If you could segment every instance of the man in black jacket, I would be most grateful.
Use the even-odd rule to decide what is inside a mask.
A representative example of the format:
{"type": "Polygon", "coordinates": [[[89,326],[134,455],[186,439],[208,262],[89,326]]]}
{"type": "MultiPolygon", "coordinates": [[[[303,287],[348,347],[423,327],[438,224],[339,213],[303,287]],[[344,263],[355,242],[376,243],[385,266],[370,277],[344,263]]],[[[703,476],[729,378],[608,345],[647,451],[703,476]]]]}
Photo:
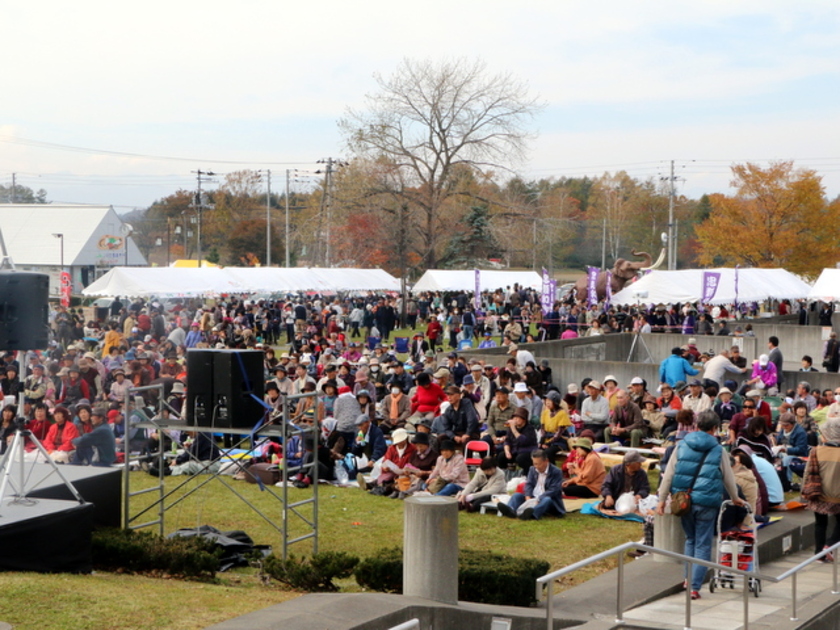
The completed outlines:
{"type": "Polygon", "coordinates": [[[471,440],[477,440],[479,436],[479,416],[471,400],[462,396],[461,388],[451,385],[445,389],[450,404],[444,413],[435,419],[431,431],[440,439],[452,439],[458,444],[464,445],[471,440]]]}
{"type": "Polygon", "coordinates": [[[650,494],[650,486],[646,472],[642,469],[643,457],[635,450],[629,450],[624,454],[623,463],[613,466],[607,475],[602,485],[601,494],[603,498],[603,508],[614,509],[615,503],[620,495],[626,492],[632,492],[637,503],[650,494]]]}

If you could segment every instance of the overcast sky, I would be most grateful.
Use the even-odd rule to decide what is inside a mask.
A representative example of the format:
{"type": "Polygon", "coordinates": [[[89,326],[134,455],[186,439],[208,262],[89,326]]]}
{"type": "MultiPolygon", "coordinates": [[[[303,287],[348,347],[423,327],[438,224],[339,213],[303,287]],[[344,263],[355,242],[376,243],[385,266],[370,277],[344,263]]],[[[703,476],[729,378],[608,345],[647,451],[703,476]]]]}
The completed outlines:
{"type": "Polygon", "coordinates": [[[482,58],[492,72],[508,72],[525,81],[547,106],[532,124],[536,134],[528,162],[517,167],[525,178],[594,175],[622,169],[639,178],[666,176],[670,159],[676,161],[680,192],[692,196],[728,189],[732,162],[790,159],[823,175],[828,196],[840,195],[840,4],[835,0],[732,2],[523,1],[309,2],[149,0],[131,4],[101,0],[10,2],[3,3],[3,36],[0,41],[0,183],[10,184],[13,171],[22,185],[46,189],[52,201],[113,204],[119,212],[147,205],[181,187],[194,188],[194,169],[224,173],[243,168],[272,168],[277,186],[286,168],[315,169],[317,158],[346,156],[336,122],[348,107],[362,107],[365,94],[375,90],[374,72],[388,76],[402,58],[482,58]]]}

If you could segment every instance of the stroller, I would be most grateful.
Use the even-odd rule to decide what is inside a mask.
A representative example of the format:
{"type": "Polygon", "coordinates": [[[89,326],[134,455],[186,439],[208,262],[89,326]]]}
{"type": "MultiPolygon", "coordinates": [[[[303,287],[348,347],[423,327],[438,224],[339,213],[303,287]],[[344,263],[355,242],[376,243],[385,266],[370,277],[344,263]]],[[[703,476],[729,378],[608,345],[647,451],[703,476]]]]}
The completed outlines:
{"type": "MultiPolygon", "coordinates": [[[[735,505],[730,501],[724,501],[720,509],[718,517],[718,525],[719,537],[714,560],[718,564],[756,573],[759,569],[759,562],[757,548],[756,529],[746,530],[739,529],[726,531],[721,531],[722,520],[727,507],[735,505]]],[[[715,569],[709,584],[710,592],[714,592],[716,588],[748,588],[757,599],[761,591],[761,580],[751,576],[747,577],[724,569],[715,569]]],[[[748,515],[752,513],[749,504],[744,504],[748,515]]]]}

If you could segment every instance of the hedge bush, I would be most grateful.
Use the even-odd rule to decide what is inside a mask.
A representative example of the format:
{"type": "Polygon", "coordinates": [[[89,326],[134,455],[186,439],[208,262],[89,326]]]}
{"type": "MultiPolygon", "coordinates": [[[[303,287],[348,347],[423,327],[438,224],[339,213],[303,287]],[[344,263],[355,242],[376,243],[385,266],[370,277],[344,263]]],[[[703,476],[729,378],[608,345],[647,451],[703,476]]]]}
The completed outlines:
{"type": "Polygon", "coordinates": [[[95,568],[108,571],[127,571],[135,573],[152,572],[162,572],[170,575],[202,579],[213,579],[219,567],[219,556],[213,543],[200,537],[188,538],[163,538],[149,532],[110,528],[95,530],[92,539],[93,564],[95,568]]]}
{"type": "MultiPolygon", "coordinates": [[[[529,606],[535,602],[535,580],[549,571],[550,566],[547,561],[529,558],[519,558],[482,551],[470,550],[461,550],[459,554],[459,591],[458,596],[460,600],[499,605],[529,606]]],[[[402,592],[403,557],[401,548],[389,548],[361,561],[354,572],[359,586],[373,590],[398,593],[402,592]]]]}
{"type": "Polygon", "coordinates": [[[359,561],[358,557],[352,556],[344,552],[323,552],[314,555],[309,558],[297,558],[292,554],[285,562],[282,558],[272,555],[268,556],[265,561],[264,568],[265,572],[273,578],[294,588],[312,592],[334,592],[338,590],[338,586],[333,582],[334,579],[347,578],[352,574],[359,561]]]}

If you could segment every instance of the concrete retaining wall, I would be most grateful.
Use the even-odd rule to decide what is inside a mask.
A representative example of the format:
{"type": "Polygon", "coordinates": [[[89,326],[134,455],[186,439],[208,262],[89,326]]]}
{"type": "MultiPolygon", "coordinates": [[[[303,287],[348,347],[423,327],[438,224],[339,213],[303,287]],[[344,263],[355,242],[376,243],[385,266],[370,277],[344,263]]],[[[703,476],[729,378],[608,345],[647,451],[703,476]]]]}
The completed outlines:
{"type": "MultiPolygon", "coordinates": [[[[688,339],[685,335],[665,333],[640,335],[634,347],[635,335],[624,333],[592,338],[586,337],[577,339],[521,344],[521,348],[530,350],[537,360],[548,360],[554,376],[554,381],[563,391],[568,383],[579,383],[585,378],[603,379],[608,373],[617,376],[619,387],[626,387],[633,376],[640,376],[649,383],[649,389],[654,390],[659,381],[658,364],[671,353],[672,348],[686,344],[688,339]]],[[[822,340],[822,328],[814,326],[801,326],[753,319],[756,337],[744,337],[737,340],[749,362],[767,351],[767,339],[773,335],[779,337],[781,349],[785,358],[784,385],[791,388],[800,380],[806,380],[816,389],[832,388],[840,384],[840,375],[827,373],[823,371],[805,374],[798,372],[801,355],[808,354],[814,358],[815,366],[821,370],[822,340]]],[[[497,367],[502,366],[508,357],[505,348],[466,350],[463,355],[480,359],[497,367]]],[[[711,350],[718,352],[731,346],[736,339],[730,337],[698,336],[697,345],[702,352],[711,350]]]]}

